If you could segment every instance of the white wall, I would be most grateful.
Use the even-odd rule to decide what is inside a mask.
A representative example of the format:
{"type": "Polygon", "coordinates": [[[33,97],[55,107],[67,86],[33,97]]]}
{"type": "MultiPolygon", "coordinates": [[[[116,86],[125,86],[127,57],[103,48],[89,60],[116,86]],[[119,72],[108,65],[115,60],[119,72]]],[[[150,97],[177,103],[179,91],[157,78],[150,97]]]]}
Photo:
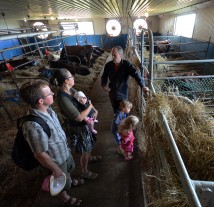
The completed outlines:
{"type": "MultiPolygon", "coordinates": [[[[200,40],[208,41],[211,36],[211,41],[214,42],[214,7],[209,7],[211,8],[201,9],[196,11],[196,17],[194,29],[192,38],[200,40]]],[[[169,15],[165,16],[163,15],[159,17],[160,19],[159,32],[164,34],[169,33],[167,32],[173,33],[174,29],[174,23],[176,16],[177,15],[169,15]]],[[[188,13],[184,13],[183,15],[186,14],[188,13]]],[[[183,14],[178,14],[181,15],[183,14]]]]}
{"type": "Polygon", "coordinates": [[[0,29],[8,29],[20,28],[20,25],[18,20],[12,19],[7,19],[6,17],[6,25],[5,22],[2,17],[1,19],[0,17],[0,29]],[[8,25],[8,28],[7,27],[8,25]]]}
{"type": "Polygon", "coordinates": [[[159,32],[159,26],[160,18],[159,20],[158,16],[152,16],[147,18],[148,29],[149,29],[153,32],[159,32]]]}
{"type": "Polygon", "coordinates": [[[127,34],[129,29],[129,25],[130,23],[127,18],[121,18],[121,24],[122,30],[122,34],[127,34]]]}
{"type": "Polygon", "coordinates": [[[194,28],[193,37],[196,39],[207,41],[208,41],[211,36],[211,41],[214,42],[214,7],[211,8],[205,9],[204,9],[197,12],[196,15],[195,27],[194,28]]]}
{"type": "Polygon", "coordinates": [[[174,26],[175,18],[174,16],[167,16],[161,15],[160,17],[159,15],[160,21],[159,28],[159,32],[163,34],[173,34],[174,30],[174,26]]]}
{"type": "Polygon", "coordinates": [[[94,30],[96,35],[101,35],[106,33],[105,24],[105,19],[104,18],[100,18],[98,19],[97,17],[96,19],[92,19],[92,20],[94,24],[93,23],[94,27],[94,30]]]}

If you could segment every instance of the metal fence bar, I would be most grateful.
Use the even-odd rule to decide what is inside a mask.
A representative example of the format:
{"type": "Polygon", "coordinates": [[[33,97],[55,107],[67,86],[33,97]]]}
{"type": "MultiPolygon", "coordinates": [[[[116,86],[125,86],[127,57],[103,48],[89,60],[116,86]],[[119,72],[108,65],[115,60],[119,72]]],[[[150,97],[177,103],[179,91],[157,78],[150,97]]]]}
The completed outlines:
{"type": "Polygon", "coordinates": [[[179,151],[168,124],[167,119],[163,112],[161,112],[161,118],[162,118],[161,122],[165,132],[167,136],[167,140],[169,144],[170,149],[173,157],[173,159],[175,162],[176,168],[178,171],[180,178],[181,181],[187,196],[188,201],[191,207],[201,207],[201,206],[200,202],[196,193],[193,185],[187,171],[182,159],[179,151]]]}
{"type": "Polygon", "coordinates": [[[15,46],[13,47],[7,48],[0,50],[0,53],[3,52],[12,50],[25,47],[28,46],[33,46],[34,45],[41,44],[51,41],[58,39],[64,39],[68,37],[66,36],[64,37],[60,37],[48,40],[43,41],[39,41],[37,44],[37,42],[33,43],[29,43],[24,45],[15,46]]]}
{"type": "MultiPolygon", "coordinates": [[[[176,38],[181,38],[181,36],[154,36],[154,39],[163,38],[168,38],[166,39],[173,38],[171,39],[176,38]]],[[[202,43],[209,43],[209,41],[200,40],[194,39],[196,41],[200,41],[202,43]]],[[[147,38],[149,37],[144,37],[147,38]]]]}
{"type": "Polygon", "coordinates": [[[207,78],[214,78],[214,75],[209,75],[211,76],[180,76],[166,77],[161,77],[153,78],[153,80],[167,80],[182,79],[192,79],[207,78]]]}
{"type": "Polygon", "coordinates": [[[166,54],[169,55],[178,54],[182,54],[195,53],[206,53],[206,51],[204,50],[200,51],[188,51],[174,52],[164,52],[166,53],[162,52],[158,53],[160,55],[166,54]]]}
{"type": "Polygon", "coordinates": [[[192,181],[195,187],[195,189],[197,193],[199,198],[200,198],[201,202],[204,207],[213,207],[214,205],[214,182],[208,181],[198,181],[194,180],[192,181]]]}
{"type": "Polygon", "coordinates": [[[192,180],[193,183],[195,187],[196,188],[201,187],[199,188],[203,187],[210,188],[214,190],[214,182],[212,181],[206,181],[196,180],[192,180]]]}
{"type": "MultiPolygon", "coordinates": [[[[185,193],[186,193],[189,204],[192,207],[201,207],[201,204],[194,188],[194,186],[190,178],[186,168],[182,159],[179,151],[167,121],[167,119],[163,112],[160,111],[161,115],[161,122],[165,132],[170,149],[171,152],[176,165],[176,168],[180,177],[185,193]]],[[[155,90],[153,84],[153,64],[172,64],[173,62],[178,64],[185,63],[187,62],[185,61],[172,61],[154,62],[153,59],[153,51],[154,47],[153,42],[153,36],[151,31],[149,30],[145,30],[148,31],[149,36],[150,54],[149,58],[149,62],[143,63],[145,62],[141,61],[141,65],[146,64],[144,65],[149,65],[149,69],[150,75],[149,74],[150,83],[149,85],[151,90],[155,93],[155,90]]],[[[198,61],[189,61],[189,63],[196,62],[198,61]]],[[[145,44],[141,41],[141,45],[145,44]]],[[[205,61],[201,61],[199,62],[203,62],[205,61]]],[[[141,40],[144,39],[143,37],[141,40]]],[[[167,38],[169,38],[168,35],[167,38]]],[[[143,31],[142,34],[143,36],[143,31]]]]}
{"type": "MultiPolygon", "coordinates": [[[[197,63],[209,63],[214,62],[214,59],[208,59],[204,60],[186,60],[170,61],[161,61],[153,62],[154,65],[161,64],[184,64],[188,63],[192,64],[197,63]]],[[[151,64],[149,62],[144,62],[143,64],[147,65],[151,64]]]]}

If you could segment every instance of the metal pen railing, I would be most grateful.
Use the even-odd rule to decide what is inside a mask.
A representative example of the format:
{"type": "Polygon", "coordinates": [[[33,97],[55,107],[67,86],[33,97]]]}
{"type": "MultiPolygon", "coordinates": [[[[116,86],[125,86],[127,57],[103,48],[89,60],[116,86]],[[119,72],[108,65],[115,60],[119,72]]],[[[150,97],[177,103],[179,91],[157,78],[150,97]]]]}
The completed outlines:
{"type": "MultiPolygon", "coordinates": [[[[3,35],[0,39],[1,40],[6,40],[10,38],[17,38],[30,37],[34,37],[34,43],[29,43],[11,47],[9,48],[1,49],[0,51],[0,55],[1,55],[4,62],[7,63],[7,60],[4,55],[5,52],[21,48],[29,47],[34,46],[36,47],[36,49],[29,51],[28,54],[38,52],[38,53],[40,57],[38,57],[26,62],[27,63],[20,64],[12,69],[14,70],[27,64],[37,60],[40,58],[43,64],[44,67],[45,65],[45,61],[44,63],[43,55],[41,49],[40,44],[46,43],[55,40],[61,40],[64,44],[64,38],[65,40],[66,36],[62,37],[57,37],[53,39],[40,41],[38,42],[36,38],[37,35],[41,33],[27,33],[29,34],[10,35],[6,35],[4,38],[3,35]]],[[[47,81],[49,81],[45,78],[41,77],[20,77],[16,78],[15,76],[16,75],[12,73],[15,71],[9,71],[12,79],[17,89],[18,90],[19,90],[19,86],[18,85],[17,80],[32,79],[43,79],[47,81]]],[[[4,103],[4,101],[6,97],[2,96],[0,98],[0,107],[1,105],[11,121],[13,121],[13,117],[11,115],[9,111],[4,103]]],[[[42,34],[44,33],[46,34],[53,33],[53,31],[51,32],[42,32],[42,34]]],[[[25,55],[25,53],[21,55],[21,56],[25,55]]]]}
{"type": "MultiPolygon", "coordinates": [[[[171,153],[172,153],[173,159],[176,165],[176,168],[178,172],[184,191],[186,194],[188,202],[191,207],[196,207],[207,206],[211,207],[213,203],[212,204],[213,200],[209,201],[211,203],[208,203],[204,202],[207,198],[207,202],[208,202],[208,196],[205,194],[203,194],[204,190],[204,185],[213,195],[214,187],[214,182],[204,181],[195,181],[190,179],[189,175],[181,156],[170,128],[166,117],[164,114],[164,112],[160,110],[161,120],[160,120],[163,128],[166,135],[167,141],[169,145],[171,153]]],[[[143,69],[146,66],[148,66],[149,74],[148,81],[150,90],[155,94],[156,93],[155,89],[153,85],[154,78],[153,71],[153,65],[156,64],[167,64],[167,62],[174,63],[182,63],[189,62],[193,63],[208,62],[214,62],[214,60],[207,60],[203,61],[199,60],[177,61],[170,61],[154,62],[154,52],[153,35],[151,30],[143,29],[141,36],[141,64],[143,69]],[[149,44],[149,62],[144,62],[144,32],[145,30],[148,34],[149,44]]]]}

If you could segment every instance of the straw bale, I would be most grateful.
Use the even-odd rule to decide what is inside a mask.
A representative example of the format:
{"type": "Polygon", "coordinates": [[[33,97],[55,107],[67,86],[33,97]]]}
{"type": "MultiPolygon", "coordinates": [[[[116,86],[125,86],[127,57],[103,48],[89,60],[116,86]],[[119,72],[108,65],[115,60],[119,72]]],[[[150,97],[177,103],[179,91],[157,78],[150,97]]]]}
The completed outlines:
{"type": "Polygon", "coordinates": [[[214,142],[213,131],[214,121],[212,117],[207,114],[203,104],[199,102],[195,102],[191,104],[186,103],[180,100],[176,97],[168,97],[162,94],[160,94],[155,97],[147,104],[147,108],[144,122],[145,122],[149,125],[145,126],[147,134],[154,139],[157,133],[160,140],[155,141],[161,142],[168,152],[167,144],[164,137],[165,136],[160,124],[159,117],[159,108],[163,111],[166,116],[168,121],[174,137],[184,161],[188,171],[192,179],[203,180],[214,180],[214,173],[212,167],[214,163],[214,142]]]}
{"type": "Polygon", "coordinates": [[[182,186],[179,180],[179,177],[166,140],[166,136],[162,128],[160,118],[160,110],[164,112],[186,167],[191,179],[200,180],[207,180],[214,181],[214,173],[213,169],[214,165],[214,139],[213,130],[214,122],[213,118],[208,115],[203,104],[199,102],[195,102],[192,104],[187,103],[174,96],[168,96],[161,94],[159,94],[149,100],[148,99],[146,111],[143,121],[144,125],[143,126],[144,133],[143,134],[144,138],[138,137],[138,143],[139,147],[142,151],[146,165],[146,179],[147,193],[151,206],[188,206],[186,196],[182,190],[182,186]],[[166,157],[166,166],[164,166],[163,157],[158,158],[156,154],[160,153],[161,148],[166,157]],[[159,196],[155,191],[158,185],[159,196]],[[160,170],[155,170],[156,168],[160,170]],[[169,180],[171,181],[169,185],[169,180]]]}

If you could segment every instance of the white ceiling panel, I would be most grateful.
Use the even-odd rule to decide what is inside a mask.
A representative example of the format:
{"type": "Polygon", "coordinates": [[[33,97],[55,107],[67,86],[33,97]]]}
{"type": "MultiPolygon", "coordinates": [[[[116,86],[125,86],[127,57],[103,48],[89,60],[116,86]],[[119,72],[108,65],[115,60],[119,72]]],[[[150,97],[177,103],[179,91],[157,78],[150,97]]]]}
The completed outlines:
{"type": "Polygon", "coordinates": [[[52,17],[60,19],[85,18],[108,18],[123,17],[132,16],[137,17],[144,16],[146,12],[150,16],[165,14],[171,12],[175,12],[181,9],[184,9],[188,7],[192,8],[195,7],[197,8],[206,6],[213,1],[199,0],[137,0],[48,0],[50,1],[42,0],[0,0],[0,13],[6,17],[4,18],[11,18],[22,19],[27,16],[31,19],[41,19],[45,17],[48,19],[52,17]]]}

